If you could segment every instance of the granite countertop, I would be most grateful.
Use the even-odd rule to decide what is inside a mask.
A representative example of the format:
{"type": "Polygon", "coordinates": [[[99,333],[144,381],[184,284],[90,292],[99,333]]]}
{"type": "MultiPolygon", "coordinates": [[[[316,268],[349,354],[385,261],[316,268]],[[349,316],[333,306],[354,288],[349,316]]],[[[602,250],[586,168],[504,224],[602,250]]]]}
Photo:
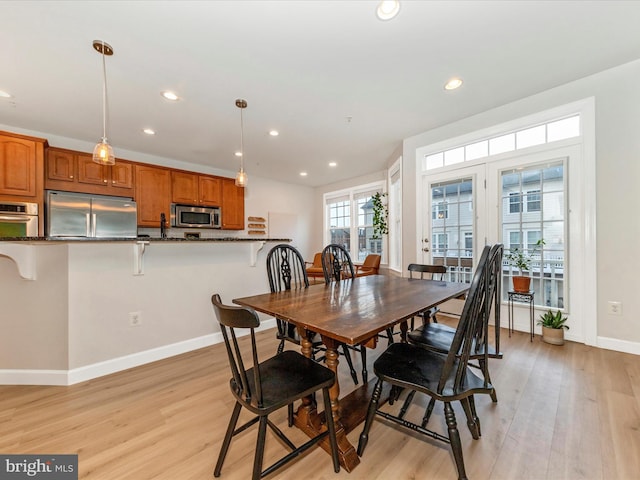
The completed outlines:
{"type": "Polygon", "coordinates": [[[0,237],[0,242],[136,242],[140,241],[159,242],[207,242],[211,243],[220,242],[254,242],[258,241],[275,242],[290,242],[293,240],[286,238],[275,238],[257,237],[253,238],[243,237],[196,238],[172,237],[163,238],[142,236],[135,238],[99,238],[77,237],[0,237]]]}

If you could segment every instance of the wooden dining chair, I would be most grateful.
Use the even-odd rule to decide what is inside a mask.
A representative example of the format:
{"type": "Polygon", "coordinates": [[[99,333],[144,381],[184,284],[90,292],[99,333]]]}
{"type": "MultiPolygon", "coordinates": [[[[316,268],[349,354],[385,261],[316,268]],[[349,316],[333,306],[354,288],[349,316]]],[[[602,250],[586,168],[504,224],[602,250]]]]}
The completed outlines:
{"type": "MultiPolygon", "coordinates": [[[[483,330],[479,326],[483,321],[484,300],[488,283],[486,265],[480,262],[471,283],[468,296],[450,348],[446,354],[426,349],[414,344],[400,343],[392,343],[374,363],[374,372],[378,378],[371,397],[364,427],[359,439],[357,454],[362,456],[367,444],[371,426],[376,415],[419,434],[450,444],[457,469],[459,479],[467,479],[466,475],[461,442],[452,403],[459,400],[466,415],[468,427],[474,439],[481,437],[481,429],[474,402],[474,394],[492,394],[493,388],[487,377],[480,378],[468,364],[474,347],[479,341],[478,334],[483,330]],[[379,410],[382,387],[385,382],[396,388],[409,391],[416,391],[427,395],[435,401],[443,401],[448,437],[430,430],[401,416],[379,410]]],[[[486,361],[488,354],[485,349],[484,356],[486,361]]]]}
{"type": "Polygon", "coordinates": [[[339,281],[343,279],[355,277],[355,269],[349,253],[343,246],[336,244],[329,244],[322,250],[322,266],[326,285],[332,281],[339,281]]]}
{"type": "MultiPolygon", "coordinates": [[[[295,248],[287,244],[280,244],[273,247],[267,255],[266,263],[270,289],[272,293],[279,292],[285,290],[309,288],[309,282],[307,272],[303,258],[299,251],[295,248]]],[[[284,344],[287,341],[300,345],[300,339],[296,327],[282,319],[276,318],[277,328],[277,337],[280,341],[277,352],[280,353],[284,350],[284,344]]],[[[322,343],[319,338],[311,339],[315,351],[322,343]]],[[[314,350],[311,355],[315,354],[314,350]]]]}
{"type": "Polygon", "coordinates": [[[315,284],[315,279],[320,278],[324,280],[324,272],[322,266],[322,251],[314,254],[313,262],[305,262],[307,275],[311,279],[313,279],[315,284]]]}
{"type": "MultiPolygon", "coordinates": [[[[486,283],[481,301],[480,319],[473,337],[473,344],[469,356],[470,366],[479,369],[484,377],[491,384],[489,369],[488,358],[502,358],[502,353],[499,349],[501,273],[502,269],[502,259],[504,248],[502,244],[496,244],[492,246],[485,246],[479,262],[484,266],[484,279],[486,283]],[[494,318],[494,345],[489,342],[489,321],[492,310],[494,318]]],[[[445,353],[450,352],[456,333],[456,329],[441,323],[427,323],[408,333],[408,342],[434,352],[445,353]]],[[[434,408],[435,402],[432,398],[427,408],[423,419],[422,426],[426,425],[434,408]]],[[[411,392],[407,397],[401,411],[406,412],[413,395],[411,392]]],[[[490,394],[493,402],[497,402],[497,395],[494,388],[490,394]]]]}
{"type": "Polygon", "coordinates": [[[370,275],[375,275],[379,274],[379,270],[381,261],[381,256],[378,254],[368,254],[365,258],[362,265],[356,265],[355,268],[356,268],[355,275],[358,277],[370,275]]]}
{"type": "MultiPolygon", "coordinates": [[[[410,278],[414,278],[414,273],[418,279],[417,273],[421,279],[444,280],[444,276],[447,272],[446,266],[442,265],[418,264],[412,263],[408,265],[408,269],[410,278]]],[[[421,312],[422,324],[432,321],[437,323],[436,314],[441,310],[436,306],[421,312]]],[[[412,317],[411,331],[414,327],[413,319],[412,317]]]]}
{"type": "Polygon", "coordinates": [[[232,375],[230,382],[230,388],[235,400],[235,404],[214,470],[214,476],[219,477],[233,437],[254,424],[259,423],[252,478],[258,480],[280,468],[320,441],[329,436],[334,472],[339,472],[340,467],[339,463],[337,441],[333,415],[329,414],[325,416],[327,429],[297,448],[268,417],[272,413],[296,401],[321,390],[326,411],[331,412],[329,390],[335,384],[335,375],[331,370],[293,350],[285,351],[259,363],[254,330],[259,326],[260,322],[256,312],[248,308],[223,305],[218,294],[214,294],[211,299],[224,340],[232,375]],[[292,451],[264,470],[262,469],[267,427],[292,451]],[[237,338],[236,330],[249,330],[251,355],[245,358],[237,338]],[[235,428],[243,407],[256,416],[243,425],[235,428]]]}

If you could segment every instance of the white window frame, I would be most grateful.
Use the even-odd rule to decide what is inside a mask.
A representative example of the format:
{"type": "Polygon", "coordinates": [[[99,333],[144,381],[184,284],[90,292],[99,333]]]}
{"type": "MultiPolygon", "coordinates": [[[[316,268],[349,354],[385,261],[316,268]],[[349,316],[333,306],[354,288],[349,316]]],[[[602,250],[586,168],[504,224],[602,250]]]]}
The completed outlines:
{"type": "MultiPolygon", "coordinates": [[[[378,191],[382,193],[386,193],[386,181],[374,182],[336,191],[328,192],[323,195],[323,242],[325,246],[331,242],[330,227],[327,206],[332,199],[339,199],[346,196],[349,200],[351,213],[350,232],[350,255],[354,263],[358,263],[358,229],[361,228],[358,224],[357,197],[363,193],[374,192],[378,191]]],[[[386,265],[388,245],[387,240],[388,235],[382,235],[382,250],[381,263],[386,265]]]]}
{"type": "MultiPolygon", "coordinates": [[[[580,114],[580,136],[529,147],[516,152],[512,151],[439,168],[438,173],[463,169],[475,165],[488,165],[493,162],[531,153],[576,147],[579,154],[579,165],[570,165],[569,180],[571,214],[567,220],[570,236],[567,240],[571,246],[569,252],[573,269],[570,290],[575,293],[572,298],[580,297],[572,302],[571,313],[572,326],[567,338],[590,345],[597,345],[597,316],[596,267],[597,261],[596,238],[596,212],[595,195],[591,194],[596,190],[595,171],[595,97],[590,97],[578,101],[440,142],[416,148],[416,224],[421,226],[424,204],[422,186],[424,177],[437,170],[426,171],[424,159],[430,154],[455,148],[461,145],[469,145],[487,138],[497,137],[502,133],[507,133],[546,123],[576,114],[580,114]]],[[[488,244],[498,239],[498,219],[491,215],[488,219],[488,244]]],[[[421,254],[421,229],[417,227],[415,242],[417,259],[421,254]]],[[[506,319],[506,307],[502,310],[506,319]]]]}

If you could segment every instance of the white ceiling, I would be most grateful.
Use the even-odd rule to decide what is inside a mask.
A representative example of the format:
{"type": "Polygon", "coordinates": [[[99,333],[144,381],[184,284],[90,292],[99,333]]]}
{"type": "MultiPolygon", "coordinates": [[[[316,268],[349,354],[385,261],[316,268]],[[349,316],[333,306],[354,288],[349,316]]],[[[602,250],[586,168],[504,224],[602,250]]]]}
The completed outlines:
{"type": "Polygon", "coordinates": [[[94,38],[110,43],[116,54],[106,58],[110,113],[109,140],[118,154],[118,148],[234,171],[238,166],[240,120],[235,98],[245,98],[245,169],[250,174],[314,187],[383,169],[404,138],[623,63],[640,58],[640,1],[402,1],[399,17],[383,23],[375,17],[376,1],[74,1],[0,1],[0,87],[14,96],[0,99],[0,123],[94,143],[102,133],[102,57],[91,48],[94,38]],[[444,91],[443,84],[452,76],[460,76],[465,84],[457,91],[444,91]],[[168,103],[159,93],[167,88],[176,91],[182,100],[168,103]],[[142,134],[143,127],[153,127],[158,133],[152,137],[142,134]],[[280,131],[279,138],[267,135],[272,127],[280,131]],[[330,160],[338,163],[336,168],[327,167],[330,160]]]}

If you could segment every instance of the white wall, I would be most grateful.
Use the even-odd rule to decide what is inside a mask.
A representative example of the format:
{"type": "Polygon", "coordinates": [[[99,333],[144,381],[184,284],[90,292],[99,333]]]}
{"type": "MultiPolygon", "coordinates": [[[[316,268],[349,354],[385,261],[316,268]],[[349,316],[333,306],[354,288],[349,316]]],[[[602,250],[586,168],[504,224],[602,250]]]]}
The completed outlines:
{"type": "Polygon", "coordinates": [[[640,218],[634,193],[640,180],[640,94],[637,83],[640,73],[640,61],[635,61],[500,107],[407,139],[403,147],[403,238],[403,260],[405,264],[415,261],[417,247],[415,243],[415,223],[416,213],[416,148],[442,141],[588,97],[596,97],[596,145],[597,259],[592,259],[597,265],[597,309],[599,345],[622,348],[628,351],[640,352],[640,298],[637,293],[635,276],[640,265],[637,260],[637,240],[640,233],[640,218]],[[608,300],[620,301],[623,305],[623,313],[620,317],[608,314],[606,309],[608,300]]]}

